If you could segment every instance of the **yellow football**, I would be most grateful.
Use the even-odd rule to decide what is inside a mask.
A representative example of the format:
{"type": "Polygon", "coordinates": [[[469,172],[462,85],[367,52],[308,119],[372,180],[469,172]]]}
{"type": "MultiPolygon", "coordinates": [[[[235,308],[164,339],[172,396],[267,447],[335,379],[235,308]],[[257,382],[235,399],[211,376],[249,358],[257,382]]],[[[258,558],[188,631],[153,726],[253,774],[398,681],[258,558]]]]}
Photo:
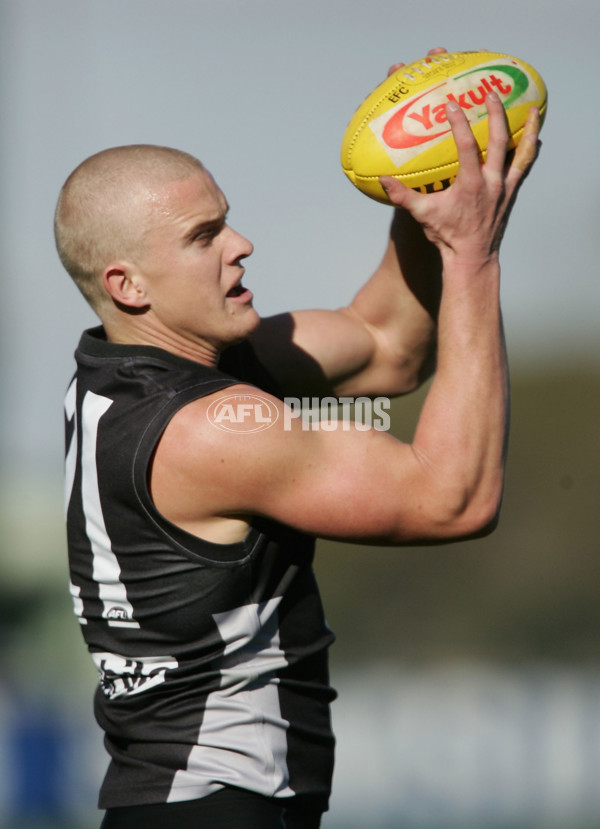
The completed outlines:
{"type": "Polygon", "coordinates": [[[450,100],[458,103],[469,120],[483,159],[486,153],[488,132],[486,97],[492,90],[499,95],[506,113],[512,149],[518,144],[531,106],[539,107],[541,124],[545,116],[547,104],[547,91],[543,79],[532,66],[512,56],[487,50],[436,54],[402,67],[394,72],[367,97],[354,114],[344,134],[341,151],[342,168],[351,182],[366,195],[380,202],[390,203],[378,180],[381,175],[393,176],[408,186],[422,192],[432,192],[449,187],[458,172],[457,149],[446,117],[445,106],[450,100]]]}

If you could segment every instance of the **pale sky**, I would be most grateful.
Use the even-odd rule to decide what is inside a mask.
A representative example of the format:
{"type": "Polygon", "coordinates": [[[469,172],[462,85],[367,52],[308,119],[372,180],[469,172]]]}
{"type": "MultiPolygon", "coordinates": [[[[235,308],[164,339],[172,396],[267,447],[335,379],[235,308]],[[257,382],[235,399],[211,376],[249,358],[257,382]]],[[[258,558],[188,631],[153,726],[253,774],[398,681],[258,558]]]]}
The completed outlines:
{"type": "Polygon", "coordinates": [[[231,204],[230,223],[253,241],[256,251],[248,262],[245,283],[254,291],[256,308],[264,315],[298,307],[334,307],[346,303],[380,260],[391,210],[364,197],[349,184],[341,170],[338,153],[345,126],[363,97],[384,77],[390,63],[421,58],[432,45],[454,50],[485,48],[511,53],[533,64],[546,80],[550,99],[542,153],[514,211],[503,252],[505,318],[513,360],[564,360],[567,353],[598,363],[600,294],[597,242],[600,213],[600,178],[597,33],[600,29],[600,6],[596,0],[507,0],[503,3],[440,0],[395,2],[383,0],[123,0],[0,0],[2,278],[4,299],[1,310],[2,430],[0,447],[7,474],[17,465],[57,470],[62,453],[62,397],[73,368],[72,354],[82,329],[97,322],[58,263],[53,245],[52,216],[58,190],[69,172],[87,156],[108,146],[141,142],[173,145],[197,155],[211,169],[231,204]]]}

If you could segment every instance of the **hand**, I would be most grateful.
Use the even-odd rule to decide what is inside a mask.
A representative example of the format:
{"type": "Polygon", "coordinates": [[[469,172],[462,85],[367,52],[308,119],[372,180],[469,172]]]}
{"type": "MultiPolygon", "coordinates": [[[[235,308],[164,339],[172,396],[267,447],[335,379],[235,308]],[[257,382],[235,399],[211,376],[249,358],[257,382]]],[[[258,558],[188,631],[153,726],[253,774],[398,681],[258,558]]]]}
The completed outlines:
{"type": "MultiPolygon", "coordinates": [[[[448,51],[443,47],[436,47],[429,50],[427,56],[446,53],[448,51]]],[[[388,77],[396,71],[406,65],[404,62],[394,63],[389,69],[388,72],[388,77]]]]}
{"type": "Polygon", "coordinates": [[[510,165],[506,165],[509,136],[503,106],[498,96],[493,93],[487,96],[489,127],[488,149],[485,164],[480,162],[478,147],[466,116],[457,104],[448,102],[446,112],[458,150],[459,171],[455,182],[446,190],[431,194],[422,194],[410,189],[392,177],[382,176],[380,181],[390,200],[397,207],[405,208],[423,227],[425,234],[438,248],[442,254],[485,260],[497,254],[511,209],[522,181],[534,162],[538,151],[539,114],[536,108],[531,109],[522,137],[510,165]]]}

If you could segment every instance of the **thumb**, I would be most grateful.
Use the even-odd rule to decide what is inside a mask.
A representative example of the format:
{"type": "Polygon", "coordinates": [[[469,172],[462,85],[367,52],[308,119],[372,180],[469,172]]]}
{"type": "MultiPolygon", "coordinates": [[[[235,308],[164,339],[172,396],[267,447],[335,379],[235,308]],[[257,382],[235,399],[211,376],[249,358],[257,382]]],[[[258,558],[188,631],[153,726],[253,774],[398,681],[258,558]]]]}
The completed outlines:
{"type": "Polygon", "coordinates": [[[387,196],[391,204],[396,207],[404,208],[411,211],[419,197],[419,194],[396,179],[391,176],[380,176],[379,181],[387,196]]]}

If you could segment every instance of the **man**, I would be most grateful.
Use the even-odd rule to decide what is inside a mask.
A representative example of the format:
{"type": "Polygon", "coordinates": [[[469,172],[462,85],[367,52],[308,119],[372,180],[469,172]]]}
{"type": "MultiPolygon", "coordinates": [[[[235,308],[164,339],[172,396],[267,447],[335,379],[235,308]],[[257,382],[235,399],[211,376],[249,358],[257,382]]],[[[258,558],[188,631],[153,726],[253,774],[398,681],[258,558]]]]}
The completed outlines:
{"type": "Polygon", "coordinates": [[[85,160],[63,185],[56,212],[56,241],[61,259],[100,318],[103,327],[84,334],[76,354],[78,369],[67,395],[67,523],[73,600],[86,642],[101,674],[95,709],[111,759],[100,797],[105,827],[197,827],[251,829],[318,827],[328,799],[333,760],[326,651],[331,642],[312,571],[313,539],[317,536],[380,544],[434,542],[483,534],[494,527],[501,499],[507,430],[508,382],[500,312],[498,251],[511,204],[537,150],[537,114],[534,110],[512,163],[507,164],[507,132],[501,101],[492,93],[487,100],[491,134],[486,162],[481,164],[469,124],[457,105],[447,104],[447,114],[459,150],[460,173],[450,189],[430,196],[408,190],[391,178],[381,180],[396,210],[387,249],[378,269],[346,309],[289,313],[260,321],[242,278],[252,244],[228,225],[226,197],[199,161],[179,151],[145,145],[110,149],[85,160]],[[393,396],[414,390],[427,371],[437,327],[437,369],[410,446],[376,430],[306,428],[286,410],[284,395],[393,396]],[[224,399],[255,400],[258,393],[275,415],[272,426],[233,434],[215,424],[215,409],[224,399]]]}

